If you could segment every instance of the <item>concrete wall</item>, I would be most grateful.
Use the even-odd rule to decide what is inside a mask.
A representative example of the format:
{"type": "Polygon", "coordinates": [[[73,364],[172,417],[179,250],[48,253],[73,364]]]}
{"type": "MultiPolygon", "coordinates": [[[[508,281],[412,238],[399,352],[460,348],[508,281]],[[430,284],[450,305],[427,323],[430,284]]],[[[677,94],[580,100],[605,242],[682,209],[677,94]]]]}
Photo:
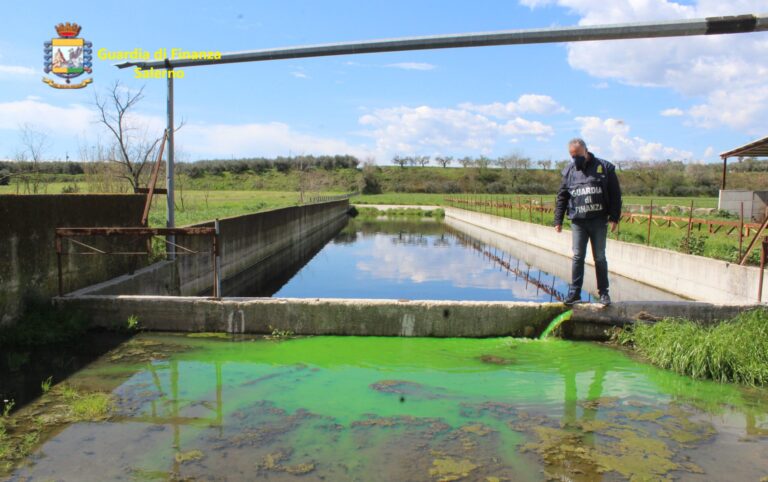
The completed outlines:
{"type": "MultiPolygon", "coordinates": [[[[344,226],[349,205],[347,199],[301,206],[289,207],[222,219],[220,224],[222,296],[243,294],[243,290],[260,291],[284,272],[296,268],[297,261],[302,261],[322,246],[344,226]]],[[[175,262],[160,262],[128,276],[124,276],[70,293],[71,296],[95,295],[164,295],[211,296],[213,286],[212,241],[210,236],[177,236],[175,243],[202,254],[178,255],[175,262]]],[[[192,226],[213,226],[213,221],[192,226]]]]}
{"type": "Polygon", "coordinates": [[[762,222],[765,218],[768,205],[768,191],[732,190],[720,190],[719,194],[718,209],[728,211],[738,216],[741,209],[741,202],[743,205],[745,222],[762,222]]]}
{"type": "MultiPolygon", "coordinates": [[[[55,249],[55,227],[138,226],[143,210],[145,195],[97,195],[63,194],[59,195],[0,195],[0,324],[11,323],[22,312],[24,298],[48,298],[58,293],[57,260],[55,249]]],[[[143,265],[140,257],[105,255],[88,256],[65,256],[63,260],[64,290],[70,291],[123,274],[143,265]]],[[[126,251],[143,250],[143,244],[123,238],[104,239],[92,238],[83,238],[79,240],[98,247],[126,251]]],[[[83,247],[77,247],[66,241],[64,245],[68,252],[83,251],[83,247]]]]}
{"type": "Polygon", "coordinates": [[[136,315],[142,328],[149,330],[189,332],[218,332],[268,334],[275,328],[303,335],[413,336],[456,337],[477,337],[500,336],[530,337],[539,335],[550,321],[566,309],[561,303],[440,301],[403,301],[395,300],[228,298],[219,300],[196,297],[112,296],[84,296],[75,298],[57,298],[57,304],[86,312],[90,315],[94,326],[109,328],[123,327],[129,316],[136,315]]]}
{"type": "MultiPolygon", "coordinates": [[[[298,335],[410,336],[447,337],[538,337],[555,317],[568,309],[561,303],[448,301],[418,301],[375,299],[323,299],[227,298],[218,300],[196,297],[129,296],[83,296],[55,298],[57,305],[85,312],[90,316],[94,327],[123,328],[129,316],[136,316],[142,329],[156,331],[249,333],[254,334],[269,334],[275,329],[293,332],[298,335]]],[[[571,320],[563,325],[563,333],[567,338],[586,340],[606,340],[614,327],[630,323],[637,319],[652,321],[666,317],[684,317],[707,324],[730,318],[741,312],[756,307],[748,304],[716,304],[696,302],[617,302],[608,307],[594,304],[581,304],[574,306],[571,320]]]]}
{"type": "MultiPolygon", "coordinates": [[[[344,216],[349,208],[348,199],[300,206],[294,206],[224,219],[220,220],[222,277],[223,285],[229,279],[266,260],[289,247],[297,244],[314,232],[344,216]]],[[[213,273],[212,257],[208,256],[179,256],[178,269],[181,295],[209,295],[212,289],[213,273]]],[[[178,236],[177,243],[184,246],[190,246],[199,251],[210,251],[210,238],[178,236]]],[[[213,226],[213,221],[194,225],[204,227],[213,226]]]]}
{"type": "MultiPolygon", "coordinates": [[[[746,267],[723,261],[608,239],[606,252],[610,272],[691,299],[719,303],[752,303],[757,301],[757,292],[760,269],[753,267],[746,267]]],[[[572,255],[571,232],[564,229],[562,233],[556,233],[553,227],[524,222],[466,210],[448,207],[445,211],[446,217],[460,220],[568,257],[572,255]]],[[[763,291],[763,302],[768,301],[768,288],[763,291]]],[[[593,265],[590,252],[587,257],[587,264],[593,265]]]]}
{"type": "MultiPolygon", "coordinates": [[[[520,260],[527,265],[555,276],[566,281],[570,280],[571,274],[571,258],[524,242],[447,216],[444,221],[448,227],[456,229],[459,237],[468,235],[473,239],[513,255],[515,259],[520,260]]],[[[677,301],[685,299],[677,295],[623,276],[613,274],[610,279],[611,283],[611,296],[613,301],[677,301]]],[[[593,266],[586,266],[583,289],[592,294],[597,294],[596,278],[594,272],[593,266]]]]}

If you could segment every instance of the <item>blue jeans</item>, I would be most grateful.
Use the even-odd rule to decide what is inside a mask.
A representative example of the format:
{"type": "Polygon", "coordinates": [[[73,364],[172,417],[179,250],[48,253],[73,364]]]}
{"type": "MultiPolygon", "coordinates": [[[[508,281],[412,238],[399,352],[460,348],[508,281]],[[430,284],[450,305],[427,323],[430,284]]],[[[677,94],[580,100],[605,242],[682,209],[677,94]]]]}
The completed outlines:
{"type": "Polygon", "coordinates": [[[572,276],[572,282],[570,288],[570,293],[580,293],[582,288],[584,275],[584,265],[586,253],[587,242],[590,242],[594,261],[599,294],[607,294],[609,288],[607,260],[605,254],[607,234],[607,218],[600,216],[594,218],[573,220],[571,225],[573,245],[572,276]]]}

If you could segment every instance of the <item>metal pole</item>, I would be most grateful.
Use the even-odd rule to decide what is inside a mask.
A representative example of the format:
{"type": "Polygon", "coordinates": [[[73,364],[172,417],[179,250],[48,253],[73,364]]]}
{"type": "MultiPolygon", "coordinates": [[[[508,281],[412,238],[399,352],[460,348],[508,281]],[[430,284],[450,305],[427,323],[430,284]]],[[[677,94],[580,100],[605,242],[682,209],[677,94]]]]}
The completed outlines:
{"type": "Polygon", "coordinates": [[[740,258],[741,260],[743,243],[744,217],[743,209],[744,205],[743,200],[740,204],[740,213],[739,236],[739,260],[740,258]]]}
{"type": "Polygon", "coordinates": [[[533,223],[533,198],[529,198],[529,222],[533,223]]]}
{"type": "Polygon", "coordinates": [[[55,246],[57,255],[58,277],[58,291],[59,297],[63,296],[63,284],[62,261],[62,243],[61,238],[57,233],[55,240],[55,246]]]}
{"type": "Polygon", "coordinates": [[[764,270],[766,258],[766,251],[768,248],[768,237],[765,237],[762,242],[761,248],[759,277],[758,294],[757,301],[760,302],[762,298],[762,290],[763,286],[764,270]]]}
{"type": "Polygon", "coordinates": [[[214,298],[221,298],[221,269],[220,246],[220,223],[217,218],[214,222],[215,233],[213,240],[214,270],[214,298]]]}
{"type": "Polygon", "coordinates": [[[651,199],[650,210],[648,221],[647,238],[647,245],[650,245],[651,227],[653,212],[653,199],[651,199]]]}
{"type": "Polygon", "coordinates": [[[688,224],[687,231],[687,243],[689,254],[690,252],[690,237],[692,225],[692,217],[694,206],[694,202],[692,199],[690,207],[688,224]]]}
{"type": "Polygon", "coordinates": [[[723,166],[722,173],[721,186],[721,190],[725,190],[726,188],[726,171],[727,157],[723,157],[723,166]]]}
{"type": "Polygon", "coordinates": [[[327,56],[416,50],[503,45],[511,45],[609,40],[745,33],[768,30],[768,14],[747,14],[736,16],[700,18],[681,20],[619,24],[561,27],[537,29],[439,35],[349,42],[222,53],[219,58],[189,59],[180,59],[161,61],[124,62],[115,66],[119,68],[138,67],[142,69],[176,68],[227,63],[252,62],[327,56]]]}
{"type": "MultiPolygon", "coordinates": [[[[168,68],[167,87],[167,120],[168,140],[166,175],[166,184],[167,216],[166,227],[171,228],[175,227],[174,202],[174,109],[173,86],[173,68],[168,68]]],[[[175,259],[175,236],[168,235],[167,252],[168,259],[175,259]]],[[[168,63],[168,59],[166,59],[166,64],[168,63]]]]}

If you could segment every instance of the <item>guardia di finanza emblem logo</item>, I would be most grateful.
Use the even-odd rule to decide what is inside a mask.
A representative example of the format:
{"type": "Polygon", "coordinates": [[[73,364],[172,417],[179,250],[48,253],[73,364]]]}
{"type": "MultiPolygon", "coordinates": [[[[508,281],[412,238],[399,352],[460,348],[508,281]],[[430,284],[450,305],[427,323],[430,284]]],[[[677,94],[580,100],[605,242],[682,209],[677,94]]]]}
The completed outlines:
{"type": "Polygon", "coordinates": [[[51,78],[43,77],[42,81],[56,89],[76,89],[83,88],[93,81],[89,77],[76,84],[72,84],[71,80],[86,73],[92,74],[92,43],[76,36],[80,33],[81,27],[75,23],[66,22],[54,26],[60,38],[55,38],[44,43],[44,71],[65,79],[65,83],[57,83],[51,78]]]}

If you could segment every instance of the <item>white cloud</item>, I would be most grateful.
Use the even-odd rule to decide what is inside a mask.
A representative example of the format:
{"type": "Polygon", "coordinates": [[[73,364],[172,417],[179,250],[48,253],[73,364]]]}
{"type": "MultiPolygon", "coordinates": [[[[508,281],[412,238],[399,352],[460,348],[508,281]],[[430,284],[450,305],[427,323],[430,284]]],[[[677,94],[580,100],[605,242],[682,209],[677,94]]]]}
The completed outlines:
{"type": "Polygon", "coordinates": [[[530,94],[524,94],[519,97],[517,101],[513,101],[506,103],[499,102],[488,104],[480,104],[464,103],[459,105],[460,108],[479,113],[492,117],[505,118],[519,114],[531,113],[536,114],[553,114],[566,112],[566,109],[551,97],[546,95],[530,94]]]}
{"type": "Polygon", "coordinates": [[[600,82],[592,85],[593,88],[598,89],[605,89],[609,88],[609,84],[606,82],[600,82]]]}
{"type": "Polygon", "coordinates": [[[677,108],[668,108],[668,109],[661,110],[660,115],[667,117],[683,116],[685,114],[684,113],[681,109],[677,108]]]}
{"type": "MultiPolygon", "coordinates": [[[[277,122],[266,123],[236,124],[186,124],[176,135],[178,146],[195,157],[222,157],[260,155],[269,156],[285,155],[289,152],[313,154],[338,154],[347,153],[364,158],[372,154],[365,146],[353,145],[339,139],[311,135],[296,131],[286,124],[277,122]]],[[[97,112],[94,107],[77,104],[62,106],[52,105],[30,97],[24,100],[0,103],[0,129],[17,130],[20,125],[28,124],[35,129],[46,133],[54,139],[68,140],[77,137],[89,143],[103,130],[97,122],[97,112]]],[[[134,113],[129,116],[128,124],[136,129],[130,129],[130,135],[151,137],[162,134],[165,124],[165,117],[134,113]]]]}
{"type": "Polygon", "coordinates": [[[578,117],[574,119],[581,124],[581,136],[587,141],[590,151],[615,161],[630,160],[663,160],[667,159],[680,160],[690,160],[694,156],[691,152],[671,147],[665,146],[661,143],[648,141],[640,137],[630,135],[630,126],[621,120],[610,118],[603,119],[599,117],[578,117]]]}
{"type": "MultiPolygon", "coordinates": [[[[573,43],[567,44],[569,65],[599,78],[612,79],[631,85],[666,87],[699,102],[687,112],[694,124],[704,127],[727,126],[740,131],[754,134],[763,132],[768,120],[768,66],[755,60],[768,57],[768,41],[764,33],[697,37],[573,43]]],[[[580,25],[680,19],[737,14],[766,11],[768,7],[765,0],[699,0],[690,5],[666,0],[556,0],[550,2],[538,0],[521,0],[520,4],[534,7],[553,2],[580,16],[580,25]]]]}
{"type": "Polygon", "coordinates": [[[29,67],[22,66],[8,65],[0,65],[0,77],[5,77],[17,75],[25,76],[32,75],[36,74],[38,72],[34,69],[29,67]]]}
{"type": "Polygon", "coordinates": [[[550,5],[554,3],[554,0],[520,0],[520,4],[521,4],[530,8],[535,8],[550,5]]]}
{"type": "Polygon", "coordinates": [[[428,63],[416,62],[402,62],[398,63],[387,64],[386,67],[396,68],[400,69],[409,70],[418,70],[423,71],[432,70],[436,68],[436,66],[432,64],[428,63]]]}
{"type": "Polygon", "coordinates": [[[0,103],[0,129],[7,129],[16,130],[20,125],[28,124],[38,130],[51,133],[78,135],[92,128],[95,118],[95,111],[88,107],[80,104],[72,104],[65,107],[57,106],[46,103],[34,98],[29,97],[25,100],[5,102],[0,103]]]}
{"type": "MultiPolygon", "coordinates": [[[[546,138],[552,135],[554,131],[552,127],[539,121],[528,120],[517,115],[513,109],[506,109],[507,104],[498,103],[482,105],[470,104],[462,104],[455,108],[425,106],[412,107],[402,106],[378,109],[360,117],[359,123],[368,128],[364,135],[374,138],[378,158],[385,158],[394,154],[477,153],[488,154],[501,142],[516,142],[518,136],[530,136],[538,138],[546,138]]],[[[527,109],[533,109],[536,103],[524,103],[527,109]]]]}
{"type": "Polygon", "coordinates": [[[325,154],[353,154],[363,159],[371,153],[363,146],[352,145],[342,140],[297,132],[287,124],[279,122],[232,124],[186,124],[176,136],[184,150],[193,154],[195,158],[206,157],[272,156],[286,155],[290,152],[297,154],[303,153],[320,155],[325,154]]]}
{"type": "Polygon", "coordinates": [[[297,78],[304,79],[308,79],[309,77],[307,74],[301,71],[294,71],[290,73],[292,74],[291,75],[297,78]]]}

